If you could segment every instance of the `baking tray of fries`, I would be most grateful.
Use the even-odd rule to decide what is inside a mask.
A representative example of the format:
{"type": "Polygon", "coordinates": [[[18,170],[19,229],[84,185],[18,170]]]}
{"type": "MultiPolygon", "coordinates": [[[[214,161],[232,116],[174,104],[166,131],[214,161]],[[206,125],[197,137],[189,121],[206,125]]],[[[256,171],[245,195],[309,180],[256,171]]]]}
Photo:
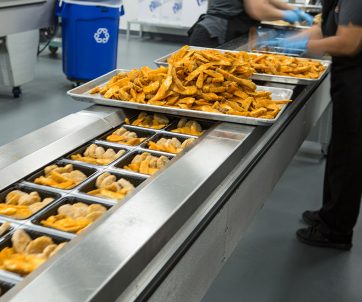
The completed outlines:
{"type": "Polygon", "coordinates": [[[68,91],[68,94],[75,100],[93,103],[101,105],[149,111],[162,113],[180,116],[184,116],[203,119],[228,122],[253,125],[269,125],[274,123],[278,119],[285,109],[289,101],[293,93],[293,90],[289,89],[263,86],[257,86],[257,91],[263,91],[270,92],[273,100],[283,100],[280,106],[281,107],[275,118],[261,118],[226,114],[179,108],[138,103],[130,101],[111,99],[106,98],[100,94],[91,93],[91,91],[97,87],[102,87],[115,76],[121,73],[128,73],[128,70],[116,69],[100,77],[68,91]]]}
{"type": "MultiPolygon", "coordinates": [[[[252,52],[243,52],[247,55],[256,56],[270,55],[269,56],[275,55],[277,58],[281,56],[291,57],[292,60],[308,60],[309,62],[313,62],[313,64],[321,64],[325,70],[316,77],[312,78],[300,77],[296,76],[280,75],[264,73],[256,72],[252,74],[251,79],[256,80],[271,82],[290,84],[297,85],[308,85],[313,84],[321,79],[324,75],[329,69],[331,61],[325,60],[310,59],[300,58],[296,58],[300,55],[299,50],[293,50],[292,54],[287,54],[283,53],[276,48],[274,48],[270,50],[259,49],[252,52]]],[[[236,51],[220,49],[199,47],[194,46],[190,46],[187,48],[191,51],[194,50],[198,51],[209,50],[214,51],[218,51],[221,53],[228,53],[237,54],[241,51],[236,51]]],[[[182,48],[153,61],[159,67],[163,66],[166,67],[168,66],[168,59],[172,56],[179,52],[182,48]]]]}

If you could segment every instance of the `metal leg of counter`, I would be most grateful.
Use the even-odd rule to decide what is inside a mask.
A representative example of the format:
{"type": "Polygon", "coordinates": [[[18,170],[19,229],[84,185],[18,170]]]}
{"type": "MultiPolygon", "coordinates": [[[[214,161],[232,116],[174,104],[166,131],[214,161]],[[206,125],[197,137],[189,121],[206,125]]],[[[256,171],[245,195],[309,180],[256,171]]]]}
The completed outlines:
{"type": "MultiPolygon", "coordinates": [[[[329,85],[328,77],[301,110],[293,119],[285,130],[254,167],[229,198],[213,219],[174,267],[152,295],[149,301],[200,301],[211,284],[245,233],[257,212],[262,206],[312,128],[318,121],[329,104],[329,98],[322,97],[329,85]]],[[[241,173],[238,165],[224,182],[225,184],[235,181],[241,173]]],[[[208,199],[205,203],[212,202],[208,199]]]]}

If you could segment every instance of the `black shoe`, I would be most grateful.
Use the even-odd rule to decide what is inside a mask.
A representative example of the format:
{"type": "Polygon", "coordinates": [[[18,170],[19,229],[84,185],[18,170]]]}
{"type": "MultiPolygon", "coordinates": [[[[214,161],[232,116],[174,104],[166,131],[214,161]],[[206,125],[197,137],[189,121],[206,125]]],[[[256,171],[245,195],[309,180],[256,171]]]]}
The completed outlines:
{"type": "Polygon", "coordinates": [[[318,225],[321,221],[320,214],[319,216],[319,211],[305,211],[302,215],[302,217],[305,223],[311,226],[313,226],[318,225]]]}
{"type": "Polygon", "coordinates": [[[321,247],[338,249],[345,250],[350,250],[352,247],[352,242],[351,244],[352,236],[338,236],[339,240],[333,239],[332,240],[330,235],[327,235],[321,231],[321,223],[319,225],[301,229],[298,230],[296,234],[299,241],[305,244],[313,246],[321,247]]]}

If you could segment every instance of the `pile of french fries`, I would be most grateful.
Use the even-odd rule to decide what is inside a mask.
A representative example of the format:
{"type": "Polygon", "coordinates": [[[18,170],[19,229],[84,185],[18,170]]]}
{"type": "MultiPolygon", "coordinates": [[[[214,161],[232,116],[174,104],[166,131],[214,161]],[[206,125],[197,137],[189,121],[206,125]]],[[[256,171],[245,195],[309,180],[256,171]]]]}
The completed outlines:
{"type": "Polygon", "coordinates": [[[204,50],[200,51],[192,50],[185,46],[170,58],[168,67],[162,67],[153,70],[148,67],[144,67],[119,74],[113,77],[106,85],[92,89],[90,93],[94,94],[99,93],[106,98],[152,105],[172,107],[180,109],[196,110],[220,114],[270,119],[274,119],[280,111],[283,105],[291,100],[272,100],[271,92],[265,91],[257,91],[255,83],[249,79],[256,70],[250,66],[250,60],[245,57],[246,53],[221,53],[215,50],[204,50]]]}
{"type": "Polygon", "coordinates": [[[264,73],[274,75],[278,75],[287,76],[310,79],[318,79],[323,72],[326,68],[321,62],[312,60],[293,57],[283,55],[267,54],[263,54],[261,55],[252,55],[251,66],[259,73],[264,73]]]}

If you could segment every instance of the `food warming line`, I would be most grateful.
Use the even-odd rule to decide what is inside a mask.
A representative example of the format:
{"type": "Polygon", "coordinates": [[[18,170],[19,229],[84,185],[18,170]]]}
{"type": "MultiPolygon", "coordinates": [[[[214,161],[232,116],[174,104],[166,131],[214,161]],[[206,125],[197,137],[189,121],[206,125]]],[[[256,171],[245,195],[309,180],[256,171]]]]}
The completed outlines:
{"type": "MultiPolygon", "coordinates": [[[[41,300],[62,301],[96,301],[146,299],[157,301],[184,301],[199,300],[203,295],[231,253],[303,141],[329,104],[328,90],[329,84],[327,75],[318,84],[307,86],[293,86],[273,84],[277,87],[286,87],[294,89],[294,101],[275,124],[269,127],[257,127],[224,123],[216,124],[190,149],[175,159],[165,170],[143,182],[133,195],[124,203],[117,204],[87,230],[69,243],[66,247],[39,269],[21,282],[3,297],[12,301],[37,301],[41,300]]],[[[123,110],[93,105],[90,110],[83,111],[61,120],[0,149],[2,168],[0,188],[6,187],[122,123],[125,116],[123,110]],[[34,149],[28,154],[22,154],[18,147],[26,145],[33,142],[34,149]]],[[[13,282],[18,281],[7,274],[1,274],[0,279],[13,282]]],[[[36,227],[29,223],[25,223],[25,227],[36,227]]],[[[232,45],[232,50],[241,45],[232,45]]]]}

